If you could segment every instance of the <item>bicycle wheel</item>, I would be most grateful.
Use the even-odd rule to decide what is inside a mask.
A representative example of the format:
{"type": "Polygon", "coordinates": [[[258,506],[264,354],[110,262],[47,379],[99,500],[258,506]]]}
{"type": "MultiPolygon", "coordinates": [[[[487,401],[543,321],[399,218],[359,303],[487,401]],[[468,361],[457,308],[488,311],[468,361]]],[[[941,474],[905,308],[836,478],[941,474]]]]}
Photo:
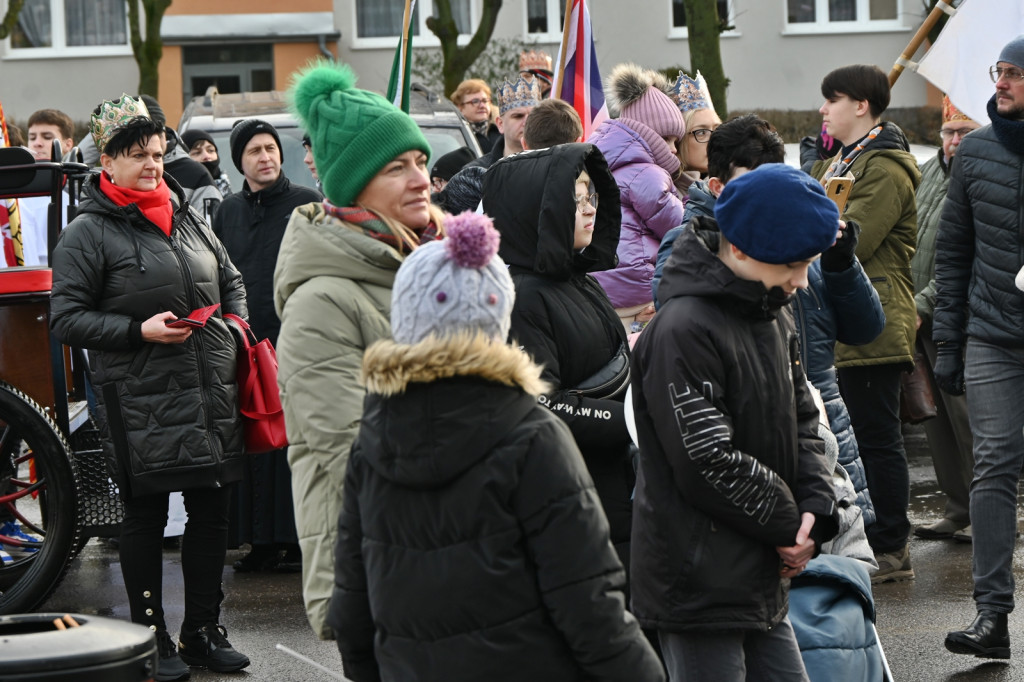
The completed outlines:
{"type": "Polygon", "coordinates": [[[67,571],[79,532],[77,517],[77,476],[67,443],[55,424],[31,398],[5,382],[0,381],[0,519],[16,521],[23,532],[37,540],[29,542],[11,535],[0,535],[0,542],[7,556],[0,567],[0,614],[29,612],[41,605],[57,587],[67,571]]]}

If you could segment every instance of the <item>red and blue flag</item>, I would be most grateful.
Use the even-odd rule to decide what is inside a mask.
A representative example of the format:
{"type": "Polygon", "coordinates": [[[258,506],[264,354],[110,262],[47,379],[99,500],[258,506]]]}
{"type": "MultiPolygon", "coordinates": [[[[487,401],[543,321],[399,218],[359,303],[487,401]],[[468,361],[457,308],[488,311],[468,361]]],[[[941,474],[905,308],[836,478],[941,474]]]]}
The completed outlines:
{"type": "Polygon", "coordinates": [[[553,91],[557,97],[572,105],[580,116],[584,128],[583,140],[587,139],[600,123],[609,118],[595,51],[590,15],[585,0],[572,0],[571,8],[567,10],[553,91]]]}

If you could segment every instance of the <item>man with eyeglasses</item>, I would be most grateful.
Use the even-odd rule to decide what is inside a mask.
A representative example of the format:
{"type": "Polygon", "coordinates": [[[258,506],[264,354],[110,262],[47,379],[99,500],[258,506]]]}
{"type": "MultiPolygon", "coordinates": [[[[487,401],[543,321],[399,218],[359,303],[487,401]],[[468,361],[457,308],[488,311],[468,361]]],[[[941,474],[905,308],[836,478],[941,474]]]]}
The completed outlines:
{"type": "MultiPolygon", "coordinates": [[[[917,311],[917,347],[927,357],[929,366],[934,367],[937,349],[931,338],[935,299],[934,265],[936,236],[949,183],[949,175],[957,151],[965,136],[981,126],[958,110],[946,95],[942,103],[941,147],[933,158],[922,165],[922,180],[917,191],[918,222],[917,247],[911,264],[917,311]]],[[[939,408],[937,416],[924,424],[940,490],[947,496],[943,518],[933,523],[916,527],[914,534],[925,539],[951,539],[970,543],[969,490],[973,466],[972,441],[966,402],[962,395],[952,395],[940,390],[934,395],[939,408]]]]}
{"type": "Polygon", "coordinates": [[[974,469],[970,492],[970,518],[973,535],[973,574],[977,618],[964,630],[949,632],[944,643],[950,652],[986,658],[1010,659],[1007,616],[1014,608],[1013,557],[1017,527],[1017,492],[1024,456],[1024,332],[1024,300],[1013,279],[1024,263],[1021,235],[1024,223],[1024,34],[1005,44],[991,73],[996,89],[986,108],[992,124],[973,130],[959,145],[938,230],[935,268],[936,298],[932,336],[938,349],[934,369],[937,384],[946,392],[955,395],[966,393],[973,439],[974,469]]]}

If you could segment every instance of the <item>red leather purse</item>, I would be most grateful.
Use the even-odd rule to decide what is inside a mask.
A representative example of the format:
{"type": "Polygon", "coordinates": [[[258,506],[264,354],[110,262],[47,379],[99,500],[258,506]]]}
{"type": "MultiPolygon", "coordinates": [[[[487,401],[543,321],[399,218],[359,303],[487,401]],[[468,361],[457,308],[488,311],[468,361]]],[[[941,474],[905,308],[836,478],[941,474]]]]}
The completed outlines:
{"type": "Polygon", "coordinates": [[[249,325],[242,318],[229,313],[222,316],[239,326],[242,331],[244,347],[238,358],[237,376],[239,399],[243,423],[246,452],[252,454],[275,450],[288,446],[284,416],[277,383],[278,364],[275,350],[268,338],[258,342],[249,325]]]}

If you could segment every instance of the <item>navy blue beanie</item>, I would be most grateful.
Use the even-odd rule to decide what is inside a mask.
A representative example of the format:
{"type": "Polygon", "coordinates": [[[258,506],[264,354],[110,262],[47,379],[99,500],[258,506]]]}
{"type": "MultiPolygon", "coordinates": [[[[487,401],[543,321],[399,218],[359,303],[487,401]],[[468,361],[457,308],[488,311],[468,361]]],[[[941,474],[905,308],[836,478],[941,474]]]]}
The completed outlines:
{"type": "Polygon", "coordinates": [[[763,165],[728,182],[715,204],[715,217],[721,232],[730,242],[751,258],[768,264],[786,264],[806,260],[823,252],[833,244],[837,236],[839,215],[836,204],[827,197],[821,185],[806,173],[782,163],[771,163],[763,165]]]}

